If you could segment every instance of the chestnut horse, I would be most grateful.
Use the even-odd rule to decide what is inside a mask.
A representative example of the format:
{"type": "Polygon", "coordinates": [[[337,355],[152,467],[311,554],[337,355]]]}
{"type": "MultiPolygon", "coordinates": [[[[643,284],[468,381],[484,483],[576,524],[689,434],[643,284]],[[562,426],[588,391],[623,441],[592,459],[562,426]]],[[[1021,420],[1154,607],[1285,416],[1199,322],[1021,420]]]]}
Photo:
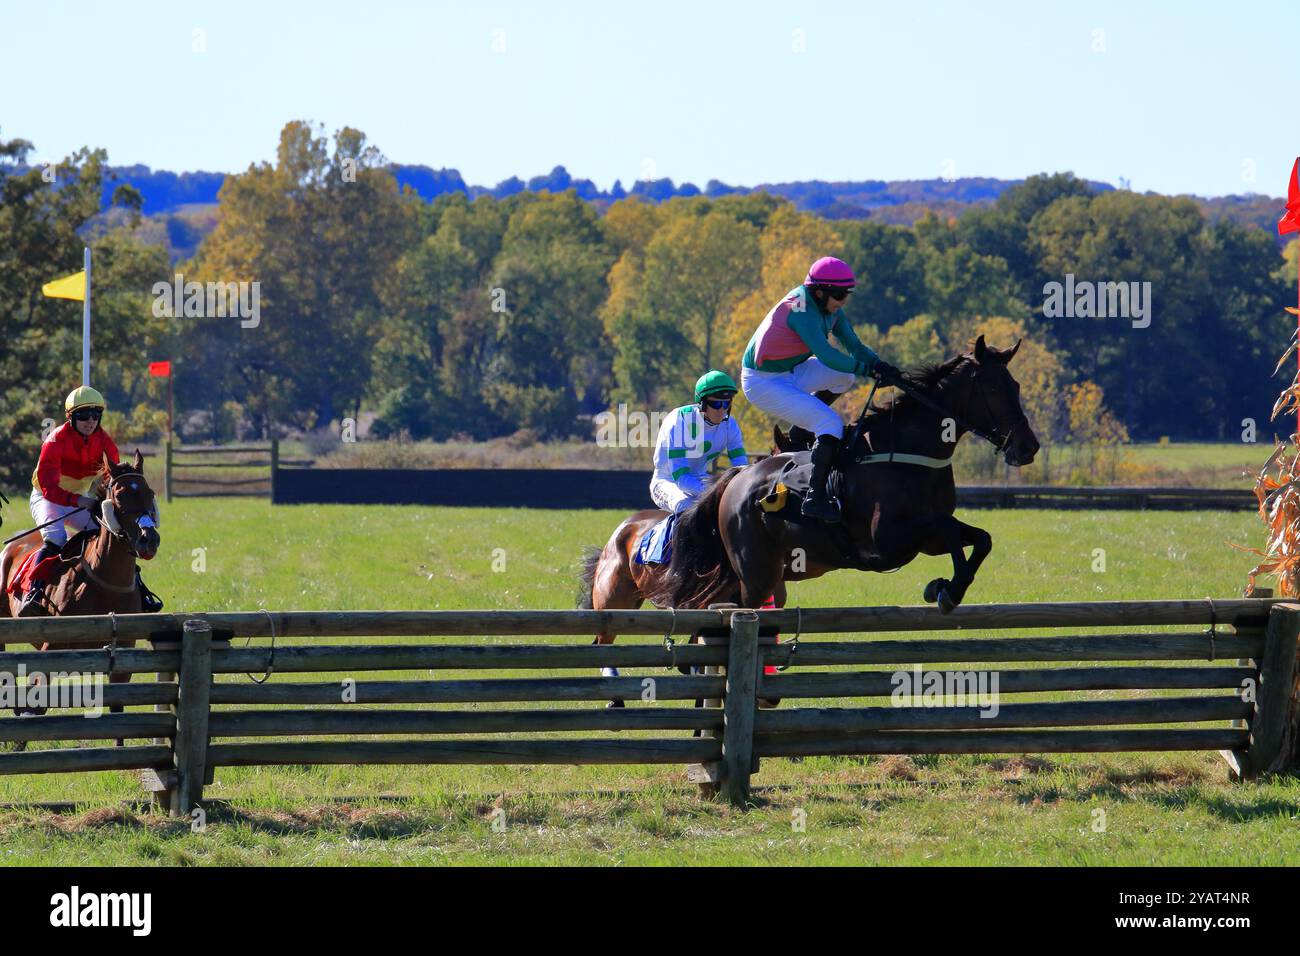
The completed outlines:
{"type": "MultiPolygon", "coordinates": [[[[668,568],[668,564],[640,564],[634,559],[642,536],[657,523],[668,516],[668,512],[658,509],[647,509],[632,514],[616,528],[603,548],[591,548],[584,554],[577,608],[582,609],[638,609],[646,599],[646,592],[668,568]]],[[[776,607],[784,607],[787,596],[784,582],[778,582],[771,596],[776,607]]],[[[614,631],[604,630],[597,634],[594,644],[612,644],[616,638],[614,631]]],[[[619,677],[618,669],[614,667],[602,668],[602,677],[619,677]]],[[[607,707],[621,707],[625,704],[620,698],[608,702],[607,707]]],[[[778,701],[761,700],[760,707],[775,707],[778,701]]],[[[686,674],[691,669],[682,667],[681,671],[686,674]]],[[[702,706],[704,701],[697,701],[695,706],[702,706]]],[[[697,636],[692,634],[691,641],[695,641],[697,636]]]]}
{"type": "MultiPolygon", "coordinates": [[[[142,613],[142,596],[136,582],[136,560],[153,558],[160,543],[155,496],[144,477],[140,451],[136,452],[132,463],[113,465],[106,460],[99,479],[103,492],[99,533],[87,542],[79,560],[65,562],[63,569],[46,586],[47,603],[53,615],[94,615],[111,613],[142,613]]],[[[7,545],[0,554],[0,617],[16,617],[22,596],[8,594],[7,583],[28,553],[40,547],[41,537],[35,531],[7,545]]],[[[104,645],[102,641],[54,645],[60,650],[99,649],[104,645]]],[[[129,682],[130,673],[109,674],[110,683],[129,682]]],[[[50,644],[33,643],[38,650],[51,650],[50,644]]],[[[120,647],[133,647],[134,641],[122,641],[120,647]]],[[[110,712],[120,713],[122,708],[115,705],[110,712]]]]}
{"type": "Polygon", "coordinates": [[[815,578],[838,568],[885,572],[907,565],[920,554],[952,556],[953,577],[933,579],[924,589],[924,599],[947,612],[960,604],[993,543],[988,532],[954,518],[956,499],[951,457],[963,434],[969,431],[989,441],[1011,466],[1027,465],[1040,448],[1019,402],[1019,386],[1007,369],[1019,346],[1003,351],[987,346],[981,335],[972,349],[942,364],[904,372],[903,394],[852,428],[837,463],[843,524],[830,525],[800,517],[797,500],[776,511],[761,507],[782,475],[794,481],[807,465],[809,452],[784,453],[724,474],[681,515],[675,529],[671,561],[647,582],[642,595],[659,606],[700,607],[716,601],[756,608],[783,581],[815,578]]]}

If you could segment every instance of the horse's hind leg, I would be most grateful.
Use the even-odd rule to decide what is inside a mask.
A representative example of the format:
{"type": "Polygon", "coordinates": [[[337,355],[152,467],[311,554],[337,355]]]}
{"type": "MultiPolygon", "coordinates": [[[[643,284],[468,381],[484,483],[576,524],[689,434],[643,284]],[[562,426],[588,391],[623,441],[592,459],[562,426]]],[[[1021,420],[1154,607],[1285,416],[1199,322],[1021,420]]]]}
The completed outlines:
{"type": "MultiPolygon", "coordinates": [[[[637,609],[642,605],[643,601],[638,588],[630,573],[626,571],[615,561],[609,561],[603,556],[593,580],[592,605],[594,610],[637,609]]],[[[612,645],[617,637],[613,631],[604,630],[597,634],[593,643],[597,645],[612,645]]],[[[603,666],[600,675],[606,678],[616,678],[621,675],[615,666],[603,666]]],[[[607,707],[614,708],[625,706],[622,698],[614,698],[607,703],[607,707]]]]}
{"type": "MultiPolygon", "coordinates": [[[[109,675],[109,684],[129,683],[131,677],[131,673],[114,673],[109,675]]],[[[120,704],[115,705],[110,705],[108,709],[110,714],[120,714],[124,713],[124,706],[120,704]]],[[[125,743],[124,739],[118,737],[115,741],[115,747],[123,747],[125,743]]]]}

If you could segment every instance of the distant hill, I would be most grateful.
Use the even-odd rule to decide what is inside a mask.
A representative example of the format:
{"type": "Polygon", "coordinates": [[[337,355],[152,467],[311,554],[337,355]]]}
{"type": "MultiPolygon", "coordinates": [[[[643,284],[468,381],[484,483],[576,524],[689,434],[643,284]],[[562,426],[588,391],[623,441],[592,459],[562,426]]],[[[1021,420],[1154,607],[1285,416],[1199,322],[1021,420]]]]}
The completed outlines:
{"type": "MultiPolygon", "coordinates": [[[[909,226],[929,211],[954,219],[970,209],[991,205],[1005,191],[1021,181],[981,177],[892,181],[812,181],[759,184],[753,187],[734,186],[710,179],[703,189],[690,182],[678,184],[667,178],[637,181],[627,190],[619,180],[608,190],[600,190],[592,180],[572,177],[562,165],[526,181],[514,176],[490,188],[466,183],[458,170],[417,165],[393,164],[389,167],[401,188],[409,188],[428,202],[445,193],[460,192],[472,198],[487,194],[501,199],[525,191],[563,191],[572,188],[579,197],[602,206],[630,195],[658,202],[681,196],[717,196],[763,192],[788,198],[799,208],[832,219],[871,219],[889,224],[909,226]]],[[[174,261],[189,256],[215,224],[216,202],[226,174],[205,171],[178,173],[139,166],[110,167],[101,199],[107,213],[114,188],[126,182],[142,193],[145,221],[141,228],[151,240],[166,245],[174,261]]],[[[1227,218],[1239,224],[1273,230],[1284,203],[1280,198],[1251,194],[1209,198],[1193,197],[1209,219],[1227,218]]],[[[1089,182],[1099,192],[1116,188],[1109,183],[1089,182]]]]}

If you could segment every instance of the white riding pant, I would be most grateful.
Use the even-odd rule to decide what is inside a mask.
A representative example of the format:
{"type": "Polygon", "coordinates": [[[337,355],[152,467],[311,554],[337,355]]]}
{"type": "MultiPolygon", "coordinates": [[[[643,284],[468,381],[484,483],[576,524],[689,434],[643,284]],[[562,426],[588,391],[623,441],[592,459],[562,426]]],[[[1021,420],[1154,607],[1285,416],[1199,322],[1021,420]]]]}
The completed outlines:
{"type": "Polygon", "coordinates": [[[56,521],[39,531],[44,541],[61,547],[69,540],[65,524],[72,526],[74,530],[80,531],[88,527],[93,520],[91,514],[86,510],[76,511],[76,506],[65,506],[56,504],[46,499],[37,489],[34,488],[29,500],[32,517],[38,525],[62,516],[67,516],[64,522],[56,521]]]}
{"type": "Polygon", "coordinates": [[[813,356],[787,372],[765,372],[742,367],[741,386],[747,399],[757,407],[781,419],[803,428],[818,436],[827,435],[837,438],[842,437],[844,424],[839,414],[812,393],[825,390],[841,393],[849,391],[857,380],[854,373],[835,371],[813,356]]]}
{"type": "Polygon", "coordinates": [[[656,475],[651,481],[650,486],[651,497],[656,506],[671,513],[679,513],[685,510],[694,499],[674,483],[656,475]]]}

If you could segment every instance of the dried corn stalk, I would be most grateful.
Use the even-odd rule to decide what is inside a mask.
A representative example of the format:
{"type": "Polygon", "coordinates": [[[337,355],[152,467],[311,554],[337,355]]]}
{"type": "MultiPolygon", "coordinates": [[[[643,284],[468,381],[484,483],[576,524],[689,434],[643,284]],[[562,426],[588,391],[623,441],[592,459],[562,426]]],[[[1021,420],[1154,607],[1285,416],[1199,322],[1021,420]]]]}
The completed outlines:
{"type": "MultiPolygon", "coordinates": [[[[1268,460],[1258,474],[1254,490],[1259,504],[1259,513],[1267,529],[1266,550],[1231,545],[1239,550],[1258,555],[1263,559],[1250,571],[1244,593],[1252,594],[1258,575],[1269,575],[1277,580],[1276,594],[1285,597],[1300,596],[1300,456],[1294,451],[1300,436],[1292,435],[1289,440],[1278,442],[1268,460]]],[[[1273,409],[1274,421],[1280,415],[1295,415],[1300,409],[1300,371],[1297,371],[1289,385],[1282,390],[1273,409]]],[[[1297,350],[1297,336],[1294,332],[1288,347],[1279,361],[1275,374],[1297,350]]],[[[1287,307],[1288,313],[1297,314],[1296,308],[1287,307]]]]}

